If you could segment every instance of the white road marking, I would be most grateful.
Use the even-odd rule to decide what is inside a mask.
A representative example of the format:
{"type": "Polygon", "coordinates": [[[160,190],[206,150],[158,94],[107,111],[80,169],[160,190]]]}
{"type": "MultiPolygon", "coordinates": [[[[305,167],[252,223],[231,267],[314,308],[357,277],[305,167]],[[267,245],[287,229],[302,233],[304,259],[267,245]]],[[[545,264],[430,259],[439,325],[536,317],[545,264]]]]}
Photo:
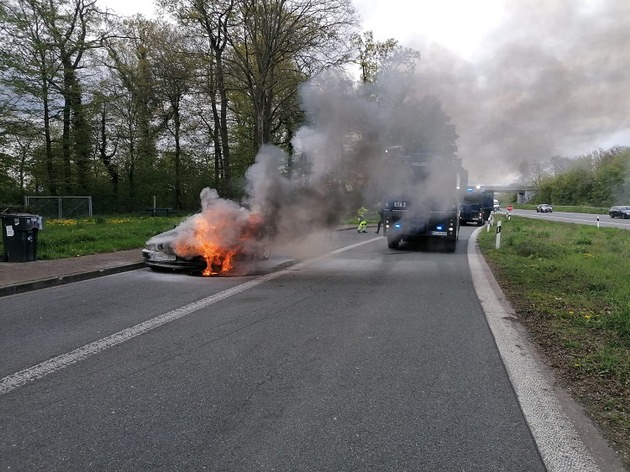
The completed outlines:
{"type": "Polygon", "coordinates": [[[340,248],[320,256],[299,263],[278,272],[267,274],[200,300],[189,304],[128,328],[96,341],[87,344],[67,353],[52,358],[33,366],[0,379],[0,395],[8,393],[35,380],[39,379],[90,357],[98,353],[125,342],[161,326],[181,318],[217,302],[284,275],[295,270],[331,256],[369,243],[382,238],[372,238],[361,242],[340,248]]]}

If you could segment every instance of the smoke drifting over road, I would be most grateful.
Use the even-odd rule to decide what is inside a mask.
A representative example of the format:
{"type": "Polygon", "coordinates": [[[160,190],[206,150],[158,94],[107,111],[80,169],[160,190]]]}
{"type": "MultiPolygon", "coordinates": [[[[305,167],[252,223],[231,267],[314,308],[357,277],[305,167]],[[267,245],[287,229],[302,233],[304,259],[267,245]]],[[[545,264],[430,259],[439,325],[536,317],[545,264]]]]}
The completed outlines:
{"type": "MultiPolygon", "coordinates": [[[[617,0],[551,0],[532,2],[505,0],[505,21],[487,37],[480,51],[473,59],[465,60],[434,44],[404,44],[421,50],[422,58],[414,76],[394,77],[380,83],[379,97],[408,95],[416,98],[435,95],[456,127],[458,154],[473,183],[509,183],[525,165],[546,160],[555,155],[570,156],[583,155],[594,149],[630,144],[630,95],[628,91],[630,68],[630,2],[617,0]]],[[[357,205],[348,197],[352,192],[343,183],[350,182],[369,189],[368,204],[379,193],[373,186],[384,144],[391,145],[393,135],[403,136],[405,127],[418,119],[413,108],[388,107],[371,99],[371,89],[357,89],[351,80],[341,74],[331,73],[317,78],[302,87],[301,99],[310,123],[298,132],[293,144],[297,152],[290,158],[274,146],[264,146],[246,175],[249,198],[246,209],[224,204],[214,192],[206,191],[202,220],[220,225],[233,225],[229,231],[211,229],[199,236],[199,221],[184,222],[183,226],[195,223],[198,227],[180,233],[187,236],[184,246],[198,250],[199,240],[228,239],[216,241],[218,247],[228,247],[237,252],[259,252],[264,247],[303,241],[315,231],[333,227],[357,205]],[[285,173],[290,160],[292,173],[285,173]]]]}
{"type": "Polygon", "coordinates": [[[442,100],[445,110],[457,127],[459,155],[471,173],[471,180],[489,183],[509,181],[524,164],[544,160],[556,155],[567,157],[584,155],[594,149],[630,145],[630,47],[630,2],[622,0],[547,0],[543,1],[505,0],[504,4],[504,20],[499,27],[490,33],[473,59],[465,60],[436,45],[429,45],[419,40],[406,45],[422,50],[422,60],[418,69],[418,86],[428,93],[434,93],[442,100]]]}
{"type": "MultiPolygon", "coordinates": [[[[383,159],[383,150],[393,126],[398,137],[403,136],[405,127],[413,128],[418,123],[404,115],[410,111],[404,107],[385,107],[377,105],[368,90],[364,90],[339,71],[324,74],[304,85],[301,91],[301,99],[310,123],[298,131],[294,140],[295,155],[290,157],[278,148],[270,145],[263,146],[246,175],[247,200],[244,208],[220,198],[214,190],[206,189],[201,194],[202,212],[180,224],[174,247],[177,254],[186,257],[202,253],[215,273],[232,272],[230,261],[234,260],[242,268],[248,264],[239,261],[239,254],[259,254],[268,248],[293,246],[298,252],[320,243],[306,238],[319,231],[329,231],[363,204],[376,204],[378,200],[377,178],[383,159]],[[295,243],[306,241],[301,247],[295,243]],[[360,194],[365,188],[369,194],[360,194]]],[[[392,80],[389,84],[400,94],[400,81],[392,80]]],[[[382,96],[389,95],[388,84],[383,83],[380,90],[382,96]]],[[[448,189],[455,191],[455,182],[448,189]]],[[[404,180],[398,175],[399,185],[404,180]]]]}

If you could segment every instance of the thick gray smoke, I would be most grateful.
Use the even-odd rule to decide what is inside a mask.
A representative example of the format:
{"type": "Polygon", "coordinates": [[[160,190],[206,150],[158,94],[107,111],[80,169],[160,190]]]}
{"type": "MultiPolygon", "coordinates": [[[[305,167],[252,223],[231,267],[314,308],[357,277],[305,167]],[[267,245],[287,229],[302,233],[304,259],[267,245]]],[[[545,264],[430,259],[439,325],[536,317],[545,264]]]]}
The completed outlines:
{"type": "MultiPolygon", "coordinates": [[[[406,168],[402,172],[383,172],[383,148],[394,139],[406,139],[407,129],[416,129],[420,111],[416,105],[419,93],[402,85],[400,80],[382,81],[379,93],[381,97],[409,95],[409,106],[385,106],[377,104],[373,98],[373,90],[359,88],[339,70],[323,75],[304,85],[301,91],[302,102],[310,123],[299,130],[294,141],[295,155],[290,157],[278,148],[270,145],[262,147],[253,165],[246,173],[248,199],[244,208],[220,198],[214,190],[206,189],[201,193],[202,211],[180,224],[173,246],[175,253],[187,257],[202,253],[217,274],[226,271],[227,264],[222,267],[222,258],[245,254],[259,254],[281,246],[285,252],[290,245],[299,251],[322,243],[307,238],[319,231],[329,231],[364,204],[375,205],[382,195],[383,186],[391,186],[394,180],[401,193],[415,192],[406,168]],[[295,241],[306,243],[296,248],[295,241]],[[389,174],[390,180],[383,180],[389,174]]],[[[425,186],[433,184],[432,194],[438,199],[441,190],[455,191],[455,181],[443,186],[438,178],[430,178],[425,186]]],[[[244,263],[235,257],[235,265],[243,268],[244,263]]],[[[435,109],[436,102],[428,102],[428,108],[435,109]]]]}
{"type": "MultiPolygon", "coordinates": [[[[315,230],[332,228],[362,205],[375,206],[385,193],[395,193],[409,195],[427,192],[441,200],[456,189],[454,176],[430,176],[423,181],[421,189],[410,176],[411,167],[402,165],[395,169],[384,161],[384,149],[394,143],[408,143],[417,138],[418,120],[431,122],[431,116],[440,112],[439,102],[422,100],[422,94],[400,75],[394,73],[382,78],[377,91],[370,85],[358,87],[340,72],[329,72],[305,84],[301,91],[302,103],[311,122],[299,130],[294,141],[297,159],[306,164],[306,171],[297,178],[290,178],[279,172],[288,159],[279,149],[269,146],[263,147],[254,164],[247,172],[249,207],[263,214],[267,235],[275,241],[284,244],[301,239],[304,234],[315,230]],[[380,100],[374,100],[374,93],[378,93],[380,100]]],[[[419,140],[426,143],[431,141],[428,137],[419,140]]]]}
{"type": "Polygon", "coordinates": [[[310,119],[310,124],[299,129],[293,144],[296,150],[293,173],[289,177],[285,171],[289,156],[274,146],[264,146],[256,158],[256,162],[247,172],[248,206],[261,212],[266,223],[266,232],[274,241],[282,244],[294,241],[313,231],[333,228],[352,211],[352,207],[362,202],[348,196],[357,194],[345,185],[350,180],[357,182],[357,174],[364,174],[363,179],[369,179],[371,174],[370,166],[378,152],[376,148],[378,137],[373,132],[377,125],[376,121],[369,118],[377,116],[372,102],[360,96],[351,82],[343,74],[332,72],[308,83],[301,90],[302,103],[310,119]]]}
{"type": "Polygon", "coordinates": [[[568,157],[584,155],[596,149],[630,145],[630,46],[630,2],[625,0],[548,0],[542,1],[504,0],[505,21],[494,31],[490,32],[476,57],[466,61],[443,49],[420,42],[405,45],[422,50],[417,86],[427,93],[434,93],[442,100],[444,109],[457,127],[459,156],[470,172],[472,181],[483,183],[510,182],[525,164],[546,160],[557,155],[568,157]]]}
{"type": "MultiPolygon", "coordinates": [[[[628,91],[630,68],[630,0],[547,0],[543,1],[505,0],[506,19],[498,29],[490,34],[475,60],[466,61],[432,44],[404,44],[421,50],[422,58],[414,75],[386,74],[379,79],[378,101],[374,100],[375,90],[365,87],[358,90],[353,80],[340,73],[331,72],[308,82],[301,91],[302,104],[310,123],[298,131],[294,141],[295,155],[290,157],[274,146],[264,146],[246,176],[249,199],[245,209],[222,199],[212,190],[202,192],[202,212],[182,224],[175,246],[186,256],[217,247],[232,254],[256,254],[302,240],[306,247],[318,244],[306,238],[320,230],[331,229],[364,203],[375,204],[380,198],[384,187],[396,185],[405,193],[418,190],[405,174],[390,173],[391,181],[384,180],[383,149],[397,142],[405,143],[416,138],[426,143],[450,126],[439,114],[445,112],[456,127],[458,151],[472,183],[509,183],[525,165],[548,159],[555,155],[576,156],[597,148],[630,144],[630,95],[628,91]]],[[[432,191],[439,199],[438,190],[452,191],[453,183],[436,176],[427,180],[435,186],[432,191]]]]}

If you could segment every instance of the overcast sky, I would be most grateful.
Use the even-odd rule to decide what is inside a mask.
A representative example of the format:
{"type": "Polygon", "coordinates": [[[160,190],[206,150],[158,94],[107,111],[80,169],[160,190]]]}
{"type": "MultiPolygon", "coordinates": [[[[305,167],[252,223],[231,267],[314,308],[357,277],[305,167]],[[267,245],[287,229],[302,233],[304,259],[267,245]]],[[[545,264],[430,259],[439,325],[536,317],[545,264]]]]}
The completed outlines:
{"type": "MultiPolygon", "coordinates": [[[[555,155],[572,157],[617,145],[630,146],[630,0],[402,0],[353,0],[362,21],[363,29],[373,31],[376,39],[396,38],[402,45],[420,50],[421,60],[418,70],[418,93],[437,95],[457,129],[459,154],[474,179],[488,184],[509,181],[523,163],[544,160],[555,155]]],[[[123,15],[139,13],[151,16],[153,0],[98,0],[123,15]]]]}

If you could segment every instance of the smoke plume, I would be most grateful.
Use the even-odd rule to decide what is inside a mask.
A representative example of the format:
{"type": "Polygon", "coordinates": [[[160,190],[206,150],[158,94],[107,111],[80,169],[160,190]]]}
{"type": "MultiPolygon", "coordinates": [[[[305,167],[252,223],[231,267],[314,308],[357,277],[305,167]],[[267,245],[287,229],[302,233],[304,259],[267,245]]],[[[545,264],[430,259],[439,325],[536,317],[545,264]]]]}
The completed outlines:
{"type": "Polygon", "coordinates": [[[551,0],[539,1],[507,0],[503,3],[505,20],[486,36],[476,55],[466,60],[435,44],[430,45],[418,38],[407,45],[422,50],[422,60],[418,69],[418,87],[439,97],[457,129],[459,156],[470,171],[472,181],[483,183],[509,183],[524,165],[547,160],[553,156],[573,157],[587,154],[596,149],[630,145],[630,95],[627,91],[630,77],[630,2],[617,0],[551,0]]]}
{"type": "MultiPolygon", "coordinates": [[[[374,90],[367,86],[357,87],[342,71],[330,71],[305,84],[301,90],[302,103],[308,117],[308,123],[297,132],[293,143],[296,155],[290,156],[272,144],[263,146],[245,175],[248,198],[243,207],[219,197],[215,190],[205,189],[201,192],[202,211],[182,223],[172,246],[177,254],[187,258],[203,254],[213,273],[233,272],[235,264],[242,269],[247,265],[238,256],[259,255],[280,246],[285,252],[290,246],[298,252],[322,243],[306,238],[320,231],[328,232],[363,205],[376,206],[384,187],[395,185],[402,192],[412,191],[408,171],[384,172],[383,149],[392,139],[406,140],[418,124],[421,115],[419,93],[408,86],[402,86],[398,77],[383,78],[378,91],[381,98],[396,96],[400,99],[396,106],[380,105],[373,98],[374,90]],[[295,244],[305,241],[304,245],[295,244]]],[[[448,186],[440,184],[441,180],[434,178],[432,194],[438,198],[445,187],[455,191],[455,182],[448,186]]],[[[440,111],[439,103],[429,101],[426,108],[440,111]]]]}
{"type": "Polygon", "coordinates": [[[420,50],[423,56],[414,75],[387,74],[380,77],[378,99],[374,100],[375,90],[367,86],[358,88],[344,73],[328,72],[305,84],[301,91],[302,104],[309,122],[299,130],[293,143],[296,155],[290,157],[274,146],[263,146],[246,176],[249,199],[244,208],[224,200],[208,188],[202,192],[202,212],[182,224],[177,246],[192,254],[208,241],[235,254],[257,253],[306,239],[309,234],[332,228],[363,204],[376,204],[384,186],[405,182],[404,175],[391,176],[392,182],[383,182],[382,154],[384,147],[416,137],[427,142],[449,128],[448,116],[459,135],[457,154],[470,172],[470,183],[509,183],[524,165],[548,159],[555,155],[580,155],[599,147],[630,144],[630,95],[627,90],[630,61],[630,1],[554,0],[530,2],[509,0],[505,2],[505,21],[488,35],[475,58],[466,60],[434,44],[405,44],[420,50]],[[443,110],[448,117],[436,116],[443,110]]]}

